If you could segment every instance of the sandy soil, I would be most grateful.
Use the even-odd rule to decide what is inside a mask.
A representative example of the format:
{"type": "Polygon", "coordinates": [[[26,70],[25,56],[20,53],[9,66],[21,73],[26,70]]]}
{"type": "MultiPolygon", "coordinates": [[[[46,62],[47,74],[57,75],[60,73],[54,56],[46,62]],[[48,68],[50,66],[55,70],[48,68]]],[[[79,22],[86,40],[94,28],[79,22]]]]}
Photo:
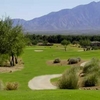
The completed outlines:
{"type": "Polygon", "coordinates": [[[17,64],[15,65],[17,66],[11,67],[0,67],[0,73],[12,73],[13,72],[22,70],[24,67],[22,60],[19,59],[19,63],[17,64]]]}

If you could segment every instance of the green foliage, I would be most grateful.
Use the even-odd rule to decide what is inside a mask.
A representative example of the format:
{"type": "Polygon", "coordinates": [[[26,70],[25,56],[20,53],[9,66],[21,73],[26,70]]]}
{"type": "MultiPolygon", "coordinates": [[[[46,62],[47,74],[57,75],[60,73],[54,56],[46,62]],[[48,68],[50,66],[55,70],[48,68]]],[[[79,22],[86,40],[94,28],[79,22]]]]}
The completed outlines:
{"type": "Polygon", "coordinates": [[[86,87],[94,86],[98,84],[98,80],[96,75],[93,73],[92,73],[88,75],[84,78],[83,82],[83,86],[86,87]]]}
{"type": "Polygon", "coordinates": [[[66,40],[62,40],[64,41],[61,41],[61,44],[65,46],[67,46],[70,42],[66,40]]]}
{"type": "Polygon", "coordinates": [[[87,86],[85,87],[90,86],[94,86],[98,84],[100,75],[100,61],[97,59],[94,58],[90,60],[90,61],[86,63],[84,67],[83,66],[82,71],[85,75],[83,80],[83,84],[82,82],[83,86],[87,86]]]}
{"type": "Polygon", "coordinates": [[[79,43],[82,47],[90,46],[90,42],[91,44],[90,40],[84,39],[86,40],[80,40],[79,43]]]}
{"type": "Polygon", "coordinates": [[[6,85],[6,90],[17,90],[19,86],[20,85],[16,82],[8,82],[6,85]]]}
{"type": "Polygon", "coordinates": [[[0,54],[0,66],[9,66],[7,62],[8,62],[9,57],[8,54],[0,54]]]}
{"type": "Polygon", "coordinates": [[[79,63],[81,60],[81,58],[80,57],[77,58],[78,60],[79,63]]]}
{"type": "Polygon", "coordinates": [[[72,44],[78,44],[80,42],[76,41],[73,41],[72,44]]]}
{"type": "MultiPolygon", "coordinates": [[[[72,89],[73,87],[73,89],[77,87],[78,86],[80,86],[89,87],[98,85],[100,74],[100,61],[97,59],[94,58],[92,59],[87,63],[86,64],[85,66],[81,68],[79,67],[73,67],[68,70],[65,72],[60,80],[58,87],[62,89],[72,89]],[[80,76],[78,74],[80,71],[81,69],[81,75],[82,75],[83,72],[84,76],[80,76]],[[77,77],[81,77],[79,78],[77,77]]],[[[77,63],[75,62],[79,59],[76,60],[77,59],[72,60],[74,59],[71,59],[72,62],[70,63],[77,63]]],[[[70,62],[70,59],[69,60],[70,62]]]]}
{"type": "MultiPolygon", "coordinates": [[[[100,35],[50,35],[52,34],[48,35],[47,34],[45,35],[41,35],[33,33],[35,34],[33,34],[29,33],[31,34],[27,33],[29,34],[25,34],[25,37],[29,38],[30,41],[33,42],[31,41],[37,40],[39,43],[39,40],[46,41],[50,43],[61,43],[61,41],[65,39],[66,40],[71,42],[69,43],[75,44],[79,44],[79,41],[89,40],[90,41],[100,41],[100,35]]],[[[32,44],[33,43],[31,43],[31,44],[32,44]]]]}
{"type": "Polygon", "coordinates": [[[47,41],[43,41],[43,45],[46,46],[48,42],[47,41]]]}
{"type": "MultiPolygon", "coordinates": [[[[83,70],[83,73],[90,74],[88,73],[98,72],[99,72],[100,68],[100,61],[97,59],[93,58],[88,62],[86,63],[82,70],[83,70]]],[[[96,73],[96,74],[97,74],[98,73],[96,73]]]]}
{"type": "Polygon", "coordinates": [[[12,66],[14,66],[14,57],[17,56],[18,56],[22,53],[23,49],[24,48],[26,43],[25,44],[25,39],[23,33],[22,27],[20,25],[14,26],[13,25],[12,20],[11,19],[7,17],[7,18],[4,19],[6,20],[1,19],[0,22],[0,43],[1,41],[0,46],[0,54],[4,54],[5,55],[6,54],[12,57],[11,61],[9,62],[12,62],[12,66]]]}
{"type": "Polygon", "coordinates": [[[52,62],[55,63],[60,63],[60,59],[58,58],[57,58],[52,62]]]}
{"type": "Polygon", "coordinates": [[[32,43],[32,45],[37,45],[38,41],[37,43],[37,40],[33,40],[32,43]]]}
{"type": "Polygon", "coordinates": [[[92,50],[99,50],[100,48],[99,46],[92,46],[92,50]]]}
{"type": "Polygon", "coordinates": [[[64,73],[61,78],[58,84],[58,87],[61,89],[77,89],[78,87],[77,83],[78,85],[78,77],[76,73],[77,69],[78,68],[73,67],[71,68],[64,73]]]}
{"type": "Polygon", "coordinates": [[[70,42],[64,39],[65,40],[61,41],[61,43],[64,47],[66,52],[66,48],[69,43],[70,45],[70,42]]]}

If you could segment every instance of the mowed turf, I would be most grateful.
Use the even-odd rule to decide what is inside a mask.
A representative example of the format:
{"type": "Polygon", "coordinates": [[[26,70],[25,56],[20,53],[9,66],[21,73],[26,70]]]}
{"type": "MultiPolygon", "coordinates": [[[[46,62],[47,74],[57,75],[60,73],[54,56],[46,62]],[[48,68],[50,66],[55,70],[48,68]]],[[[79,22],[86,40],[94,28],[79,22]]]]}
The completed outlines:
{"type": "Polygon", "coordinates": [[[40,90],[42,91],[30,90],[28,87],[28,81],[34,77],[36,76],[50,74],[60,74],[64,72],[64,70],[65,70],[71,66],[65,65],[67,66],[52,66],[47,64],[47,61],[52,60],[56,59],[54,58],[66,59],[66,60],[71,57],[81,57],[81,59],[86,60],[88,60],[92,58],[100,58],[100,50],[92,51],[88,51],[84,52],[78,51],[78,50],[82,49],[80,48],[69,46],[67,47],[67,51],[65,53],[63,46],[57,45],[56,45],[52,47],[44,47],[38,46],[30,47],[26,47],[22,56],[22,58],[24,62],[24,69],[20,71],[17,71],[13,73],[0,73],[0,78],[6,85],[6,82],[19,82],[20,86],[18,90],[14,91],[0,91],[0,100],[100,100],[100,91],[98,90],[58,90],[40,90]],[[37,52],[33,50],[44,50],[41,52],[37,52]]]}

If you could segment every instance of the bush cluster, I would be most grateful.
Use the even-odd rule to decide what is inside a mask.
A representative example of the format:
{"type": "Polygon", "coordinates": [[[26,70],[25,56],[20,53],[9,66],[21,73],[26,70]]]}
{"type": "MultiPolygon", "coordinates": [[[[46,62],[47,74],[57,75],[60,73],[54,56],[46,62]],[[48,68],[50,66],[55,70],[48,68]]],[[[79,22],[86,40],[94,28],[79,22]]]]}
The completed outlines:
{"type": "Polygon", "coordinates": [[[52,62],[55,63],[60,63],[60,59],[58,58],[57,58],[52,62]]]}
{"type": "Polygon", "coordinates": [[[17,90],[19,86],[20,85],[16,82],[8,82],[6,85],[6,90],[17,90]]]}
{"type": "Polygon", "coordinates": [[[72,67],[66,71],[64,73],[60,79],[58,83],[58,87],[61,89],[75,89],[79,87],[90,87],[98,85],[100,81],[100,61],[98,59],[94,59],[94,58],[92,59],[88,62],[86,63],[84,67],[77,66],[76,68],[76,66],[72,67]]]}
{"type": "Polygon", "coordinates": [[[90,86],[94,86],[98,84],[100,75],[100,61],[97,59],[93,59],[95,58],[91,59],[88,63],[84,64],[86,65],[82,68],[82,72],[85,74],[83,82],[82,81],[83,86],[87,87],[90,86]]]}
{"type": "Polygon", "coordinates": [[[77,57],[79,58],[69,58],[68,60],[68,64],[75,64],[81,61],[81,58],[77,57]]]}
{"type": "Polygon", "coordinates": [[[10,57],[6,54],[0,54],[0,66],[9,66],[7,62],[7,59],[10,57]]]}
{"type": "Polygon", "coordinates": [[[77,89],[78,87],[77,83],[78,85],[78,75],[76,74],[77,70],[75,67],[72,67],[72,68],[66,71],[62,76],[58,83],[58,88],[63,89],[77,89]]]}
{"type": "Polygon", "coordinates": [[[83,85],[84,87],[88,87],[95,86],[98,82],[97,78],[95,74],[91,74],[87,76],[86,76],[83,81],[83,85]]]}

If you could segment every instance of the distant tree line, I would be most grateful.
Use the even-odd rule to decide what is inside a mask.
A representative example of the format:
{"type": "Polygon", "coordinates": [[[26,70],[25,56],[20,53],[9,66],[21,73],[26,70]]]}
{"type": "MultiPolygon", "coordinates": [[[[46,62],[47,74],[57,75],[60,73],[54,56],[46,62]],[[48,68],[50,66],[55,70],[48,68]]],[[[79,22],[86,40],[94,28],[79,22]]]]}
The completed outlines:
{"type": "Polygon", "coordinates": [[[30,34],[26,34],[25,37],[27,37],[28,41],[28,46],[30,44],[35,45],[40,42],[44,42],[47,43],[45,42],[54,43],[60,43],[64,40],[66,40],[73,44],[80,43],[82,44],[82,42],[83,44],[86,43],[88,42],[88,45],[90,40],[91,41],[100,41],[100,35],[42,35],[30,34]],[[85,42],[84,43],[83,42],[84,40],[85,42]]]}

